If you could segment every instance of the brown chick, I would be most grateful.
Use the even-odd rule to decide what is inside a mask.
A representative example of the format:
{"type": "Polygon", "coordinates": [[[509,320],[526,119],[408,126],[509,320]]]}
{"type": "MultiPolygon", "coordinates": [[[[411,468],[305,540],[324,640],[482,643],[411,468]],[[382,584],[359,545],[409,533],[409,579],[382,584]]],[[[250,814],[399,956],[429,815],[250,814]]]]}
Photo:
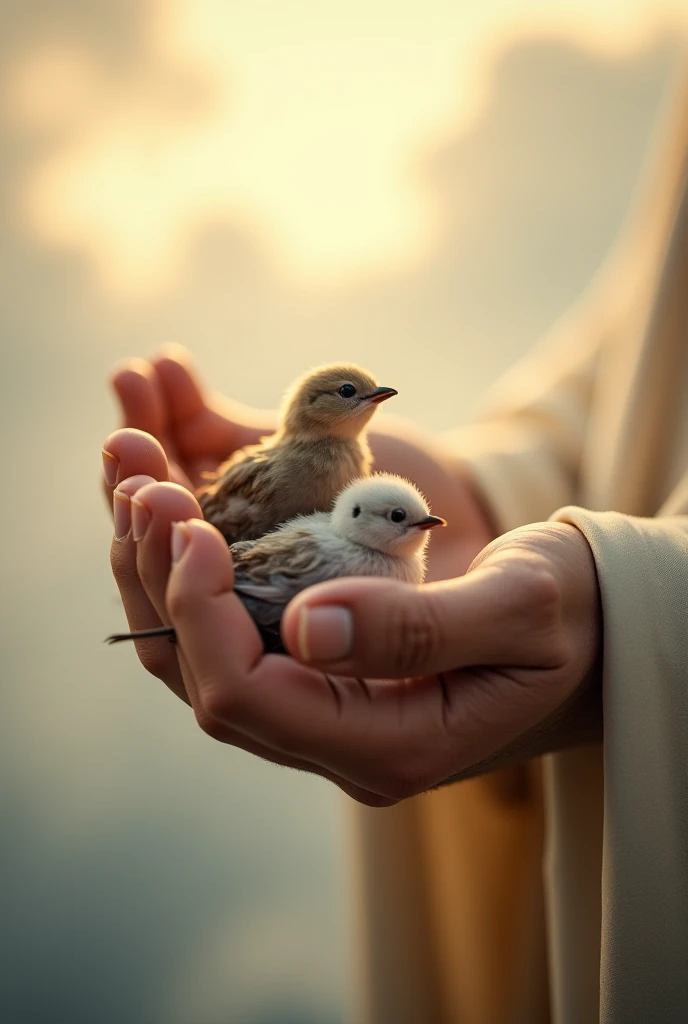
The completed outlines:
{"type": "Polygon", "coordinates": [[[336,495],[355,478],[369,474],[372,459],[364,431],[378,404],[398,393],[392,388],[379,386],[369,374],[355,365],[329,365],[311,371],[300,379],[286,395],[280,425],[276,433],[236,452],[219,468],[213,481],[200,491],[198,498],[205,518],[221,532],[229,544],[239,541],[256,539],[292,517],[317,511],[329,511],[336,495]]]}

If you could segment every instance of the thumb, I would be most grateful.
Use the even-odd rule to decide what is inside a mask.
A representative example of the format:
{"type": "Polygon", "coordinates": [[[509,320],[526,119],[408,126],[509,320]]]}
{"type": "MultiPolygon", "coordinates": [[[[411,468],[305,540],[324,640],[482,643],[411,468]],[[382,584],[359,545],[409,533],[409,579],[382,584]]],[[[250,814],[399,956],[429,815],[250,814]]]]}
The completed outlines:
{"type": "Polygon", "coordinates": [[[343,675],[385,678],[427,675],[458,668],[480,665],[541,665],[543,649],[538,640],[556,615],[556,588],[551,586],[552,580],[539,574],[519,573],[509,575],[498,565],[477,568],[467,576],[429,585],[413,586],[396,581],[370,578],[320,584],[298,595],[286,609],[282,623],[282,635],[289,652],[296,658],[343,675]]]}

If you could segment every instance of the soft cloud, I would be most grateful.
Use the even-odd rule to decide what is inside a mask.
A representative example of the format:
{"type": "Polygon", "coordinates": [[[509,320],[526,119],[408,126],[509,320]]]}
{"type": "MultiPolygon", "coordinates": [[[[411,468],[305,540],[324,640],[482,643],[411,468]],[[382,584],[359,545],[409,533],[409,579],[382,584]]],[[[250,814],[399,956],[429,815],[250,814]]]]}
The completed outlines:
{"type": "Polygon", "coordinates": [[[23,124],[54,135],[55,143],[37,159],[23,183],[19,201],[26,225],[41,243],[85,253],[104,287],[120,297],[141,298],[171,288],[200,229],[211,223],[242,224],[260,239],[284,272],[313,284],[351,279],[371,271],[407,268],[426,256],[442,228],[413,170],[418,153],[439,137],[477,114],[484,97],[486,53],[536,23],[612,52],[638,45],[652,21],[686,22],[688,13],[681,2],[658,5],[652,0],[605,4],[569,0],[560,4],[493,2],[480,8],[435,0],[423,10],[412,4],[302,0],[289,4],[220,4],[213,0],[181,0],[154,8],[147,28],[148,61],[125,78],[114,78],[94,65],[90,54],[65,42],[25,54],[16,67],[10,90],[12,112],[23,124]]]}

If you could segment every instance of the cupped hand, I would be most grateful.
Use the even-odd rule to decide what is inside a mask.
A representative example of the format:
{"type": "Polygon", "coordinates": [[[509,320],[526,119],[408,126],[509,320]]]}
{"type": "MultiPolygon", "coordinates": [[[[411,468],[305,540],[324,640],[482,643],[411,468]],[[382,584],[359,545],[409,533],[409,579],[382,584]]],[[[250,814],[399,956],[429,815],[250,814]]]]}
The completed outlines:
{"type": "Polygon", "coordinates": [[[156,640],[156,664],[149,667],[192,706],[199,724],[209,735],[273,761],[319,773],[365,804],[386,805],[480,769],[481,765],[498,766],[500,753],[511,751],[521,756],[544,752],[540,738],[584,695],[594,693],[599,670],[600,628],[599,597],[594,563],[585,538],[572,525],[547,523],[512,532],[485,548],[464,578],[417,587],[376,579],[350,579],[320,585],[299,595],[286,610],[281,633],[292,657],[264,654],[259,634],[233,589],[232,557],[215,528],[192,517],[200,515],[191,495],[170,483],[129,482],[125,486],[135,493],[134,533],[112,544],[123,546],[113,560],[132,628],[145,628],[155,620],[175,626],[178,645],[156,640]],[[535,737],[536,750],[528,747],[528,737],[535,737]]]}

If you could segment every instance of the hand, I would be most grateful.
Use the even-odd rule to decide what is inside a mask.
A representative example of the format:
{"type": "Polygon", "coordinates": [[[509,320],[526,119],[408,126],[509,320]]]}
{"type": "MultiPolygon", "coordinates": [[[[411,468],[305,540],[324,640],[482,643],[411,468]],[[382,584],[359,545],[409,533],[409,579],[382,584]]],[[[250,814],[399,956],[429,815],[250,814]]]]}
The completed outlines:
{"type": "MultiPolygon", "coordinates": [[[[274,429],[275,416],[245,407],[209,392],[201,382],[188,352],[175,344],[149,360],[129,359],[112,373],[111,382],[118,399],[126,432],[118,431],[105,442],[106,493],[111,502],[115,483],[129,475],[117,462],[121,454],[131,470],[162,480],[171,480],[193,491],[199,486],[203,471],[212,471],[237,448],[253,443],[274,429]],[[136,432],[144,431],[161,444],[154,445],[136,432]],[[160,445],[165,457],[160,459],[160,445]]],[[[434,510],[448,519],[448,528],[432,542],[428,579],[442,579],[463,573],[473,558],[497,533],[470,479],[439,448],[433,439],[403,420],[387,418],[388,427],[371,433],[370,440],[377,470],[396,473],[412,480],[425,494],[434,510]]]]}
{"type": "MultiPolygon", "coordinates": [[[[191,495],[172,484],[128,484],[142,509],[137,534],[141,540],[124,539],[117,575],[126,605],[136,591],[162,621],[175,627],[179,643],[156,673],[190,702],[200,726],[213,737],[275,761],[321,774],[364,803],[384,806],[474,771],[476,766],[500,764],[497,754],[522,747],[517,757],[542,752],[543,723],[555,721],[582,696],[595,695],[601,633],[598,589],[593,559],[583,535],[567,524],[543,523],[507,534],[484,550],[464,578],[416,588],[384,580],[352,579],[318,585],[295,598],[284,615],[282,634],[291,657],[264,654],[258,631],[233,591],[232,559],[220,534],[208,524],[188,518],[199,514],[191,495]],[[171,523],[186,519],[174,532],[176,563],[170,568],[171,523]],[[528,748],[528,737],[535,737],[535,751],[528,748]]],[[[133,616],[132,629],[149,624],[133,616]]]]}

